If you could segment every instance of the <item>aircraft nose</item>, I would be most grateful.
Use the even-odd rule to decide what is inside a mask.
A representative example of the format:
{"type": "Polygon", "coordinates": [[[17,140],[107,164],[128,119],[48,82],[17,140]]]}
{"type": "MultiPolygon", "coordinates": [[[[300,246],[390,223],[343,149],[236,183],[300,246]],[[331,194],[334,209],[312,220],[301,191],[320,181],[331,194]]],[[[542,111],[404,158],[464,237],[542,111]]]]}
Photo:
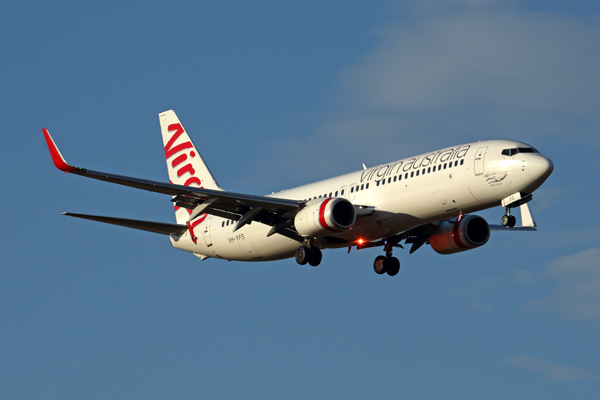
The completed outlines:
{"type": "Polygon", "coordinates": [[[537,182],[542,183],[550,176],[554,169],[554,165],[552,161],[544,156],[540,155],[529,165],[530,175],[533,180],[537,182]]]}

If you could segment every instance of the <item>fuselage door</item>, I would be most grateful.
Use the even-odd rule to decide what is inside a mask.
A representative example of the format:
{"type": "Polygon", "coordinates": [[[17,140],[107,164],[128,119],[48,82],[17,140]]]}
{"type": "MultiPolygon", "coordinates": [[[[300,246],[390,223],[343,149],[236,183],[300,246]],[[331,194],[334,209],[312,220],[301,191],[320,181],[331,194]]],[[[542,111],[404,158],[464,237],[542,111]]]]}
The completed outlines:
{"type": "Polygon", "coordinates": [[[483,146],[478,149],[475,158],[474,171],[475,175],[480,175],[484,173],[484,165],[485,155],[488,148],[488,146],[483,146]]]}
{"type": "Polygon", "coordinates": [[[210,234],[210,227],[212,219],[212,216],[209,215],[204,222],[203,226],[204,226],[203,230],[203,234],[206,245],[208,247],[212,246],[212,242],[210,234]]]}

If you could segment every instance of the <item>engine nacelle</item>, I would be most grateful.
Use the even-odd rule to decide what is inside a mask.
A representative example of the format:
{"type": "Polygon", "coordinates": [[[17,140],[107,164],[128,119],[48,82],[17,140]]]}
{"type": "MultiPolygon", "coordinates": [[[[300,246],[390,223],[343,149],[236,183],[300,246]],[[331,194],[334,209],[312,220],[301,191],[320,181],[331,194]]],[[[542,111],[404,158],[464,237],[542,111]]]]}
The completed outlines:
{"type": "Polygon", "coordinates": [[[434,233],[430,235],[429,241],[433,249],[440,254],[450,254],[468,250],[484,245],[489,240],[490,234],[490,229],[486,220],[480,216],[472,215],[464,215],[459,222],[457,218],[443,222],[440,226],[434,233]]]}
{"type": "Polygon", "coordinates": [[[325,198],[323,199],[318,199],[308,203],[305,207],[296,214],[294,221],[295,230],[302,236],[307,237],[318,237],[332,234],[342,232],[352,227],[356,220],[356,212],[354,207],[351,202],[343,198],[325,198]]]}

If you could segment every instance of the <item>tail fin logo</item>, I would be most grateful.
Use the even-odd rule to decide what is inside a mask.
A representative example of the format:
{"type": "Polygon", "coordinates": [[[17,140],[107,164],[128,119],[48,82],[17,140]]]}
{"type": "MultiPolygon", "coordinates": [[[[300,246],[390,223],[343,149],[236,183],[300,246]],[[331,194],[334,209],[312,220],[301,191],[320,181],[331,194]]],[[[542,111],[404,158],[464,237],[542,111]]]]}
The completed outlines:
{"type": "MultiPolygon", "coordinates": [[[[201,180],[195,176],[196,172],[191,162],[185,163],[188,158],[188,154],[187,149],[191,149],[189,156],[192,160],[196,155],[194,146],[189,140],[174,146],[175,143],[185,131],[180,123],[168,125],[167,129],[169,133],[175,132],[170,138],[165,146],[165,154],[168,165],[170,161],[171,168],[176,169],[177,178],[181,178],[186,172],[190,175],[183,185],[188,186],[192,184],[196,184],[201,187],[201,180]],[[175,158],[171,161],[174,156],[175,158]]],[[[202,214],[195,221],[187,222],[192,239],[195,244],[197,239],[194,233],[193,229],[205,220],[208,215],[202,214]]],[[[192,210],[186,208],[187,213],[191,215],[192,210]]],[[[174,206],[176,212],[181,208],[176,205],[174,206]]]]}
{"type": "MultiPolygon", "coordinates": [[[[194,149],[194,145],[189,141],[184,142],[177,145],[173,146],[176,141],[185,131],[180,123],[168,125],[168,133],[175,131],[174,133],[165,146],[165,155],[168,163],[172,157],[186,149],[193,149],[189,152],[189,158],[193,158],[197,155],[194,149]]],[[[201,181],[198,177],[194,176],[196,172],[190,162],[179,168],[176,172],[178,179],[188,172],[191,176],[185,181],[184,185],[189,186],[192,184],[196,184],[201,187],[201,181]]],[[[172,160],[171,163],[172,168],[177,168],[187,160],[188,156],[187,151],[172,160]]]]}

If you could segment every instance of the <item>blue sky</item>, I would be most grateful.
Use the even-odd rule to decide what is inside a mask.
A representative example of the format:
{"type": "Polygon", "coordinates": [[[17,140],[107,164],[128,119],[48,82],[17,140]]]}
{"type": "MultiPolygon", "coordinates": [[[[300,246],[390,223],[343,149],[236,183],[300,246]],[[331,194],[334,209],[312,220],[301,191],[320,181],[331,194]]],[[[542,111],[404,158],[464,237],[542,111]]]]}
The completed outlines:
{"type": "MultiPolygon", "coordinates": [[[[306,1],[296,4],[272,1],[170,2],[108,2],[26,1],[6,4],[0,17],[1,100],[5,116],[2,153],[3,223],[0,275],[0,397],[8,399],[161,398],[330,398],[597,399],[600,388],[600,269],[598,179],[600,168],[600,7],[597,2],[480,0],[424,1],[306,1]],[[172,205],[167,197],[59,173],[52,165],[41,131],[47,127],[69,162],[92,169],[167,181],[157,113],[175,109],[222,187],[233,191],[263,194],[450,145],[494,138],[518,139],[531,144],[555,161],[555,171],[530,203],[540,231],[533,233],[495,233],[484,248],[448,256],[438,255],[427,246],[412,255],[398,249],[402,269],[396,278],[376,276],[371,263],[380,250],[327,251],[319,268],[300,267],[293,260],[256,264],[206,260],[173,249],[164,236],[62,217],[58,213],[66,211],[173,222],[172,205]]],[[[500,207],[481,214],[496,224],[503,211],[500,207]]]]}

